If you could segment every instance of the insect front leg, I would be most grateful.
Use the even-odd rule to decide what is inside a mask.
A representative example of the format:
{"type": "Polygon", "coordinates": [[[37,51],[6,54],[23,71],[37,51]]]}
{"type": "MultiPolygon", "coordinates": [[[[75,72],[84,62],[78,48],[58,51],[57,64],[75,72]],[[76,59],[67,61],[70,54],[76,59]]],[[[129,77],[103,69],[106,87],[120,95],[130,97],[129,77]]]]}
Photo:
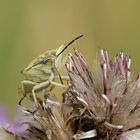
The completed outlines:
{"type": "Polygon", "coordinates": [[[50,81],[51,84],[56,86],[61,87],[65,89],[68,89],[66,88],[68,87],[63,84],[58,83],[53,81],[50,81]]]}
{"type": "Polygon", "coordinates": [[[26,96],[27,95],[32,93],[32,91],[33,87],[37,85],[38,83],[27,80],[23,80],[21,83],[22,87],[22,93],[23,97],[20,99],[19,104],[20,106],[22,102],[26,96]]]}
{"type": "Polygon", "coordinates": [[[65,89],[68,87],[64,85],[53,81],[54,80],[49,80],[45,82],[43,82],[33,87],[32,91],[32,95],[35,102],[36,106],[38,106],[38,103],[35,92],[36,91],[48,88],[50,86],[52,86],[50,84],[60,87],[65,89]]]}
{"type": "Polygon", "coordinates": [[[50,81],[48,79],[47,81],[40,83],[36,85],[32,88],[32,95],[35,102],[36,106],[38,106],[37,98],[36,97],[35,92],[38,91],[42,90],[48,87],[50,83],[50,81]]]}
{"type": "MultiPolygon", "coordinates": [[[[68,87],[64,85],[62,81],[62,83],[59,83],[54,81],[56,76],[55,77],[53,73],[52,73],[48,81],[53,85],[56,86],[66,89],[68,87]]],[[[62,78],[61,77],[59,74],[59,73],[56,68],[55,68],[58,73],[58,78],[62,78]]]]}

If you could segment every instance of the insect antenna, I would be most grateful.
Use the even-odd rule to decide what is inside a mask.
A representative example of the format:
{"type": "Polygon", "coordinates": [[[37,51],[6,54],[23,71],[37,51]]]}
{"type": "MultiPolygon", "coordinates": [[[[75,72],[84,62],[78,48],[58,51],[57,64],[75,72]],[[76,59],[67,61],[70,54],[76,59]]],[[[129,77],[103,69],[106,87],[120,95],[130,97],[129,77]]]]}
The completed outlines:
{"type": "Polygon", "coordinates": [[[64,48],[57,56],[57,57],[63,53],[68,47],[69,46],[74,42],[84,36],[85,35],[81,35],[77,37],[68,43],[64,48]]]}

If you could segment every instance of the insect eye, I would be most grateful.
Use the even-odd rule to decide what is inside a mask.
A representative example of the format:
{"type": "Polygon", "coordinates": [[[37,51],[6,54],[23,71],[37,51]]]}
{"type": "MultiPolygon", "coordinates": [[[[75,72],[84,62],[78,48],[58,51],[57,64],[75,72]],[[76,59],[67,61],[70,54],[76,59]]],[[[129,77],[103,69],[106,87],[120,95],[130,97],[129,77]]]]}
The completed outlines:
{"type": "Polygon", "coordinates": [[[45,64],[49,62],[47,61],[49,60],[45,59],[39,62],[41,63],[38,64],[45,64]]]}
{"type": "Polygon", "coordinates": [[[47,59],[44,59],[40,60],[32,65],[32,67],[34,67],[41,64],[47,64],[48,62],[48,60],[47,59]]]}

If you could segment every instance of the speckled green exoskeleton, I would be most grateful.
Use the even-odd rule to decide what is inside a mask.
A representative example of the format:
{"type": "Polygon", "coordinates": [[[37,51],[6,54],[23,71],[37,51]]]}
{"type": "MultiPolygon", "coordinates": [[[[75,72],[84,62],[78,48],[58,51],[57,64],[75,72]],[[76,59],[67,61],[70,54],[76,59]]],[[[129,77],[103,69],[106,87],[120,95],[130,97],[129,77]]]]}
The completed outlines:
{"type": "Polygon", "coordinates": [[[21,71],[25,78],[26,79],[22,81],[23,97],[20,101],[20,105],[21,103],[21,102],[26,96],[29,92],[30,94],[32,93],[33,98],[37,106],[37,101],[36,97],[35,92],[40,91],[47,88],[51,85],[58,86],[63,88],[67,88],[66,87],[64,84],[55,82],[55,79],[60,78],[62,82],[63,79],[67,79],[67,77],[63,76],[60,77],[58,72],[64,65],[66,61],[66,58],[62,59],[62,54],[68,46],[72,44],[75,41],[83,36],[82,34],[74,39],[65,46],[64,45],[60,46],[57,50],[50,50],[44,53],[37,58],[32,61],[26,68],[21,71]]]}

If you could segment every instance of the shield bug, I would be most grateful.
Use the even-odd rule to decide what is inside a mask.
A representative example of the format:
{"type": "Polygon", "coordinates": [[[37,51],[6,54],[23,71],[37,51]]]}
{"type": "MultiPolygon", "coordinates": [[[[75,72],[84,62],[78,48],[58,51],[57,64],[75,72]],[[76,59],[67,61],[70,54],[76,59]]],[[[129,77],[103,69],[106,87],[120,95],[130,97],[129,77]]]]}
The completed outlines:
{"type": "Polygon", "coordinates": [[[22,81],[22,85],[23,93],[24,94],[19,103],[20,105],[21,103],[21,101],[25,98],[28,93],[32,93],[33,98],[37,106],[37,101],[36,97],[35,92],[48,88],[50,85],[59,86],[63,88],[67,87],[61,83],[56,83],[54,79],[59,78],[61,79],[61,81],[67,77],[60,77],[58,71],[65,65],[66,59],[62,59],[62,54],[68,47],[69,46],[74,42],[83,36],[82,34],[71,41],[65,46],[64,45],[60,46],[57,50],[50,50],[44,53],[35,59],[24,69],[20,72],[24,75],[25,79],[25,80],[22,81]]]}

